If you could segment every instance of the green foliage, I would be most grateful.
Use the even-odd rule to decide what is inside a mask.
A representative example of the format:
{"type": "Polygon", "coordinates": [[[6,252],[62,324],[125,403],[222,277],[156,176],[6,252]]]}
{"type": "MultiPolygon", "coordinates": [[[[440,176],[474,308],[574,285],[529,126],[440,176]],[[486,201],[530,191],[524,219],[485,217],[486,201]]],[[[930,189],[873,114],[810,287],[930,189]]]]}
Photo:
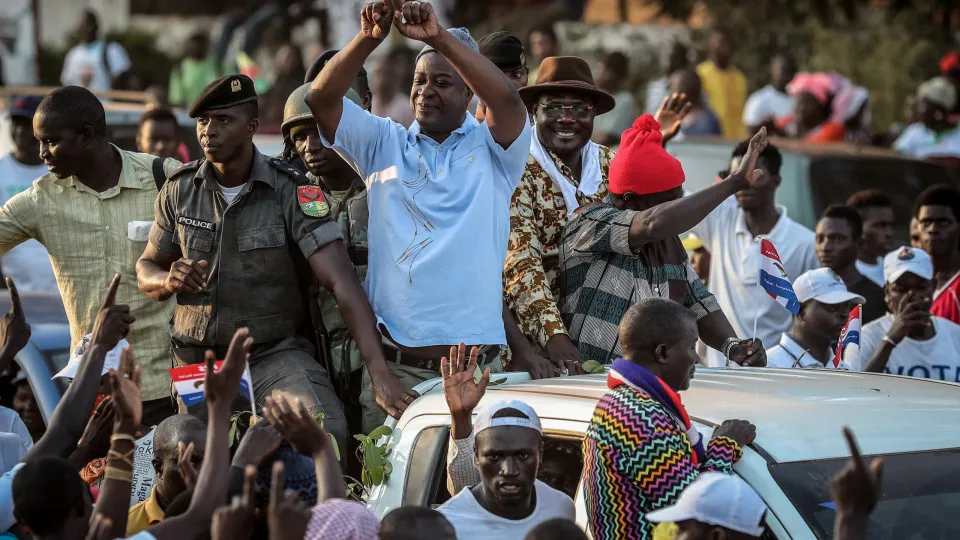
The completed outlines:
{"type": "Polygon", "coordinates": [[[359,482],[353,478],[347,477],[348,480],[352,480],[347,487],[348,496],[357,500],[363,500],[366,496],[369,488],[383,484],[388,480],[393,470],[392,463],[387,459],[391,451],[388,447],[389,437],[392,433],[392,429],[386,426],[380,426],[367,435],[358,434],[353,436],[360,443],[356,451],[362,464],[361,478],[359,482]],[[378,444],[380,439],[386,437],[387,441],[382,444],[378,444]]]}
{"type": "Polygon", "coordinates": [[[594,360],[590,360],[583,363],[582,367],[586,373],[593,374],[602,374],[606,372],[606,367],[594,360]]]}

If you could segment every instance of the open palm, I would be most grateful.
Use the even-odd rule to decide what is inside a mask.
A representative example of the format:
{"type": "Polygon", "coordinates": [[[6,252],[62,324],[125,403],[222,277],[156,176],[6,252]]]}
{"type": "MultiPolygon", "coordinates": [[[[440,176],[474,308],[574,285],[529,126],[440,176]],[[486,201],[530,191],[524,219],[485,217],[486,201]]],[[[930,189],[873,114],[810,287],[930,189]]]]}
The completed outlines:
{"type": "Polygon", "coordinates": [[[765,127],[761,127],[759,131],[750,139],[746,154],[742,159],[733,175],[744,177],[749,185],[753,185],[763,178],[763,171],[756,168],[757,162],[760,155],[768,145],[767,132],[765,127]]]}
{"type": "Polygon", "coordinates": [[[675,93],[665,97],[654,117],[661,126],[662,139],[664,144],[677,135],[682,125],[682,121],[691,110],[692,106],[685,93],[679,94],[675,93]]]}
{"type": "Polygon", "coordinates": [[[475,381],[474,374],[477,364],[478,348],[474,347],[470,350],[469,358],[465,358],[465,344],[461,343],[458,348],[451,347],[449,360],[446,356],[441,359],[441,371],[444,394],[451,413],[471,413],[479,403],[483,396],[490,379],[490,369],[488,368],[484,371],[479,381],[475,381]]]}
{"type": "Polygon", "coordinates": [[[142,419],[142,406],[140,386],[141,378],[141,370],[135,359],[132,349],[128,347],[121,351],[121,359],[117,370],[110,369],[110,378],[113,400],[118,420],[130,422],[134,426],[139,425],[142,419]]]}

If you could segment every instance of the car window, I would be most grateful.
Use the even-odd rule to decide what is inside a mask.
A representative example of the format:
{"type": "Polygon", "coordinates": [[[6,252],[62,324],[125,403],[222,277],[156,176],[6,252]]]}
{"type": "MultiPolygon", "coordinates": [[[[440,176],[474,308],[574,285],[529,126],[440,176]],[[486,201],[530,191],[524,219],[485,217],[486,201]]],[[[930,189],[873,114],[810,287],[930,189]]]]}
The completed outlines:
{"type": "Polygon", "coordinates": [[[914,202],[921,191],[932,185],[944,183],[955,185],[946,169],[934,163],[892,158],[811,157],[809,171],[810,185],[813,196],[815,214],[819,216],[829,204],[842,204],[851,194],[864,189],[878,189],[891,198],[894,206],[895,243],[909,245],[909,224],[913,209],[914,202]]]}
{"type": "MultiPolygon", "coordinates": [[[[956,518],[960,513],[960,461],[960,448],[940,451],[885,455],[881,498],[870,519],[867,538],[871,540],[931,540],[949,538],[960,538],[960,522],[956,518]]],[[[831,539],[836,515],[829,491],[830,480],[846,463],[846,459],[827,460],[774,464],[770,465],[770,473],[819,539],[831,539]]]]}

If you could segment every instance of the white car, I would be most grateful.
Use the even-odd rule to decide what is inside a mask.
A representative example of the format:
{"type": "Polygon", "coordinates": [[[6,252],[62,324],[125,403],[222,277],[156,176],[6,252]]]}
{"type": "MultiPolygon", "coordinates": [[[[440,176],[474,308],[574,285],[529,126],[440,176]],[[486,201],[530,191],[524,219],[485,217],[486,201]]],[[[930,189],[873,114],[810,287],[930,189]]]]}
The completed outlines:
{"type": "MultiPolygon", "coordinates": [[[[691,389],[680,394],[694,423],[706,438],[725,419],[747,419],[757,426],[757,438],[735,466],[735,472],[756,489],[768,507],[765,538],[792,539],[831,539],[835,514],[828,488],[830,478],[846,463],[849,453],[841,428],[852,427],[864,456],[884,455],[883,493],[871,521],[869,539],[960,539],[960,385],[899,376],[823,370],[749,369],[701,369],[697,371],[691,389]]],[[[541,417],[545,440],[544,462],[540,479],[576,496],[577,522],[584,527],[586,522],[580,478],[583,463],[579,448],[597,402],[607,391],[605,375],[591,375],[532,381],[526,373],[494,374],[492,380],[505,379],[502,384],[489,387],[483,402],[515,398],[530,404],[541,417]]],[[[446,485],[446,459],[450,419],[439,378],[416,387],[423,396],[413,402],[399,421],[389,419],[392,474],[384,484],[370,490],[368,506],[380,517],[397,507],[409,505],[438,505],[450,498],[446,485]]]]}

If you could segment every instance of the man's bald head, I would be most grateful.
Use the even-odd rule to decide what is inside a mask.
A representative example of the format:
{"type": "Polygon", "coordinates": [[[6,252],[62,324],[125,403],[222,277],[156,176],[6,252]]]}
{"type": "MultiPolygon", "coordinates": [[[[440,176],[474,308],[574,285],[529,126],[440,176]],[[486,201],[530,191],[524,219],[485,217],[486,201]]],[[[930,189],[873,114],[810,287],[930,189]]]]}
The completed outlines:
{"type": "Polygon", "coordinates": [[[179,414],[167,418],[160,423],[154,432],[154,452],[156,457],[163,459],[168,456],[176,456],[178,452],[178,442],[183,441],[205,441],[206,426],[202,420],[190,415],[179,414]]]}
{"type": "Polygon", "coordinates": [[[680,341],[689,334],[691,326],[696,329],[696,317],[685,307],[677,302],[660,298],[647,298],[631,306],[621,320],[619,331],[623,358],[640,362],[643,358],[651,357],[659,345],[670,346],[680,341]]]}

